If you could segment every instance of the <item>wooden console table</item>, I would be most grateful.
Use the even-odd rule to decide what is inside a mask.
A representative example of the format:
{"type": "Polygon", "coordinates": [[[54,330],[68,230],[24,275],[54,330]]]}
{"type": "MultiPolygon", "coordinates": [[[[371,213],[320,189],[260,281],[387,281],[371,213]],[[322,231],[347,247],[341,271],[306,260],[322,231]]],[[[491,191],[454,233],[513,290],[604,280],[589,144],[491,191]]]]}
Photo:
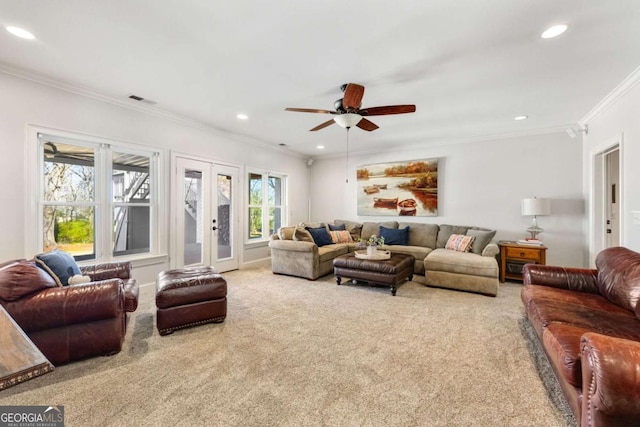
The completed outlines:
{"type": "Polygon", "coordinates": [[[0,390],[2,390],[35,377],[52,371],[54,367],[33,343],[1,305],[0,308],[0,390]]]}
{"type": "Polygon", "coordinates": [[[503,283],[508,279],[522,281],[522,270],[525,264],[530,263],[545,265],[546,261],[546,253],[547,247],[542,245],[533,245],[519,244],[515,242],[500,241],[499,243],[500,251],[500,282],[503,283]]]}

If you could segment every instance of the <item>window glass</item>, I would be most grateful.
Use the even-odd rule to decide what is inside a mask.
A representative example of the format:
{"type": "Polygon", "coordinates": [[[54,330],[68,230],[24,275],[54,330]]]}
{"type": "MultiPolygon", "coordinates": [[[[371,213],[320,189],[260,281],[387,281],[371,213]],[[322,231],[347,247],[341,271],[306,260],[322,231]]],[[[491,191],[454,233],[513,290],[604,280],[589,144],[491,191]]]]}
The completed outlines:
{"type": "Polygon", "coordinates": [[[42,232],[41,248],[46,252],[56,248],[70,252],[77,260],[96,259],[99,253],[105,261],[115,256],[146,252],[151,252],[153,215],[157,210],[156,202],[152,197],[153,191],[152,163],[157,162],[158,156],[147,152],[120,148],[108,144],[62,138],[55,136],[38,134],[43,162],[40,179],[42,190],[39,197],[42,232]],[[111,167],[104,167],[106,159],[111,162],[111,167]]]}
{"type": "Polygon", "coordinates": [[[275,234],[282,225],[285,211],[283,207],[284,199],[284,178],[267,174],[249,173],[249,204],[248,211],[249,239],[268,239],[271,234],[275,234]]]}

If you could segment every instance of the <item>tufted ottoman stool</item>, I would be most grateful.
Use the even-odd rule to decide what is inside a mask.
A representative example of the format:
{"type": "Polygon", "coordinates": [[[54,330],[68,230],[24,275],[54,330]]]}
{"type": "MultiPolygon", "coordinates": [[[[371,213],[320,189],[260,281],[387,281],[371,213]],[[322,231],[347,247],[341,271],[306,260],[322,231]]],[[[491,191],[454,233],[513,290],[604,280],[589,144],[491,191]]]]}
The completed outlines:
{"type": "Polygon", "coordinates": [[[161,335],[167,335],[178,329],[214,322],[219,323],[225,320],[227,308],[227,283],[223,276],[211,267],[190,267],[163,271],[159,273],[156,285],[157,329],[161,335]]]}

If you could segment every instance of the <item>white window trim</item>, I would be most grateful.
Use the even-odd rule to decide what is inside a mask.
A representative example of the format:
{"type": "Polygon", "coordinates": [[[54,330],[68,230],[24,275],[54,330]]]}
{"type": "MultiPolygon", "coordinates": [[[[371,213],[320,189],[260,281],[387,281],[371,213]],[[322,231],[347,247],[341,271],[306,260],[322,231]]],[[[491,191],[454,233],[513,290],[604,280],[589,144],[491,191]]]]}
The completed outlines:
{"type": "Polygon", "coordinates": [[[250,239],[249,230],[250,215],[248,213],[249,205],[249,196],[248,192],[250,183],[249,174],[257,174],[262,176],[264,181],[265,177],[276,177],[281,179],[282,185],[282,199],[283,203],[281,204],[282,216],[281,221],[283,225],[288,223],[288,175],[284,173],[271,171],[266,171],[263,169],[247,167],[245,170],[244,177],[246,181],[244,192],[246,200],[244,205],[246,221],[244,225],[245,245],[250,246],[252,245],[261,246],[270,240],[270,236],[268,232],[269,217],[268,206],[265,210],[265,204],[268,203],[268,184],[263,186],[263,209],[262,213],[263,233],[262,238],[258,239],[250,239]],[[265,223],[267,229],[265,234],[265,223]]]}
{"type": "MultiPolygon", "coordinates": [[[[151,188],[151,198],[156,202],[151,204],[150,223],[150,251],[146,253],[118,256],[113,256],[110,246],[111,240],[110,221],[104,221],[100,218],[96,217],[96,223],[102,225],[102,229],[95,231],[103,234],[102,247],[96,246],[96,258],[87,263],[95,263],[121,261],[131,261],[166,257],[166,234],[161,235],[162,225],[167,221],[160,188],[166,184],[162,178],[163,160],[164,154],[162,150],[149,146],[126,141],[34,125],[27,124],[26,134],[24,180],[26,184],[25,205],[25,213],[30,220],[25,221],[24,258],[30,258],[42,251],[42,242],[43,226],[40,216],[40,196],[42,191],[41,166],[44,161],[44,156],[39,143],[39,135],[44,134],[62,142],[66,141],[74,145],[105,146],[115,146],[118,152],[131,152],[148,155],[157,160],[151,161],[150,172],[155,178],[155,184],[151,188]]],[[[104,203],[111,191],[109,184],[100,179],[96,179],[96,204],[104,203]]],[[[96,163],[101,162],[103,168],[110,170],[113,165],[107,164],[107,160],[96,146],[96,163]]]]}

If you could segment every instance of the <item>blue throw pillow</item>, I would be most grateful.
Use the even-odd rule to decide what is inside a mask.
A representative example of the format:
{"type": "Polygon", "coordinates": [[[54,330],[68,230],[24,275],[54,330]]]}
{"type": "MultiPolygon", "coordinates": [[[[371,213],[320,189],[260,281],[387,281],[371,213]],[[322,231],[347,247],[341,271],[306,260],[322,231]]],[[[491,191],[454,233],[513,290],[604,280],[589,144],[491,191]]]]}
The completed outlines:
{"type": "Polygon", "coordinates": [[[59,286],[67,286],[68,284],[69,278],[75,275],[81,275],[81,272],[74,258],[69,253],[62,251],[58,251],[57,249],[50,252],[41,254],[35,256],[35,260],[38,266],[50,274],[59,286]]]}
{"type": "Polygon", "coordinates": [[[316,245],[319,247],[326,245],[333,244],[333,242],[329,233],[325,227],[321,227],[315,228],[306,227],[306,230],[308,230],[312,237],[316,245]]]}
{"type": "Polygon", "coordinates": [[[379,228],[379,233],[380,237],[384,237],[384,245],[408,245],[409,229],[409,225],[402,229],[391,229],[381,226],[379,228]]]}
{"type": "Polygon", "coordinates": [[[346,226],[345,224],[337,225],[328,224],[330,232],[331,231],[342,231],[346,230],[346,226]]]}

